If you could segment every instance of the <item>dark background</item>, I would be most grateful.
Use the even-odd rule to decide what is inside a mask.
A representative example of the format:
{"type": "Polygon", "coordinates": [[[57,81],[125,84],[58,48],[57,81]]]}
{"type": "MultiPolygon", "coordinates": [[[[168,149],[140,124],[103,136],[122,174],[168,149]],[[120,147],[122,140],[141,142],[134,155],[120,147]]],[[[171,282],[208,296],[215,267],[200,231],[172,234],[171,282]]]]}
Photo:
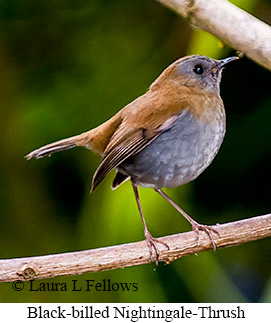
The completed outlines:
{"type": "MultiPolygon", "coordinates": [[[[147,0],[134,1],[130,0],[29,1],[1,0],[0,5],[0,170],[0,257],[4,259],[66,252],[119,244],[144,239],[142,225],[130,184],[126,183],[113,193],[109,187],[113,177],[113,171],[92,195],[89,194],[92,176],[101,159],[85,149],[75,149],[41,160],[26,161],[23,157],[32,150],[47,143],[85,131],[100,124],[138,96],[144,93],[153,80],[172,62],[182,56],[190,54],[202,54],[218,59],[237,54],[213,36],[191,27],[186,21],[155,1],[147,0]]],[[[200,223],[212,224],[238,220],[270,212],[270,189],[271,139],[270,130],[271,108],[271,73],[246,58],[227,66],[223,74],[221,90],[227,114],[227,134],[221,149],[211,166],[194,182],[175,189],[167,190],[168,194],[200,223]]],[[[0,301],[27,302],[214,302],[271,302],[271,240],[265,239],[239,246],[182,258],[166,266],[161,263],[156,271],[153,264],[101,273],[52,279],[45,282],[64,282],[71,287],[72,278],[83,284],[88,278],[99,282],[107,278],[113,282],[137,282],[138,292],[30,292],[28,282],[22,292],[14,292],[10,283],[0,285],[0,301]]],[[[150,189],[141,189],[142,204],[149,230],[156,237],[190,230],[189,224],[167,203],[150,189]]],[[[266,0],[247,0],[234,2],[266,22],[271,24],[271,2],[266,0]]]]}

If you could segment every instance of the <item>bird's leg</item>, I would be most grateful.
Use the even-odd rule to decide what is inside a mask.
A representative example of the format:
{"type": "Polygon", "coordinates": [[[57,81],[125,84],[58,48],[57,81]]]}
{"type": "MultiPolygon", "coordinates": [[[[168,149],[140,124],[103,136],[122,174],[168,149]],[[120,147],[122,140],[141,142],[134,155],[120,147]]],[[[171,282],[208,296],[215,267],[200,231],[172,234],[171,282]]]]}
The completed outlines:
{"type": "Polygon", "coordinates": [[[192,226],[192,231],[193,229],[196,233],[197,237],[197,245],[199,241],[199,230],[206,232],[209,237],[213,247],[214,251],[216,250],[216,245],[213,238],[212,232],[213,232],[219,236],[219,234],[217,230],[210,226],[200,224],[197,222],[192,218],[179,206],[167,195],[160,189],[155,189],[155,191],[168,201],[171,205],[189,221],[192,226]]]}
{"type": "Polygon", "coordinates": [[[159,255],[159,251],[157,248],[156,243],[158,243],[162,244],[168,249],[169,249],[168,245],[165,243],[156,238],[154,238],[148,230],[147,227],[145,219],[143,214],[142,207],[140,201],[137,185],[136,184],[132,182],[132,185],[134,192],[137,204],[140,214],[143,223],[144,229],[144,233],[146,240],[148,248],[149,248],[151,261],[154,261],[157,267],[158,265],[159,255]],[[153,251],[154,250],[155,255],[153,258],[153,251]]]}

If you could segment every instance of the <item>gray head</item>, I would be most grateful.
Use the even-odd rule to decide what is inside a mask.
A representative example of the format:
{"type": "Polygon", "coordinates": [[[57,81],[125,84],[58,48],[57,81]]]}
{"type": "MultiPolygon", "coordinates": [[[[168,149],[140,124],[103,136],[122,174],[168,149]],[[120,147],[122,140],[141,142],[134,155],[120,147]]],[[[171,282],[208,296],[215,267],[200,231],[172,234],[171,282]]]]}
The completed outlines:
{"type": "Polygon", "coordinates": [[[200,85],[211,90],[219,91],[219,86],[221,79],[222,70],[225,65],[239,58],[237,57],[231,57],[220,60],[215,60],[208,57],[197,55],[192,55],[194,56],[189,56],[182,59],[176,62],[176,66],[178,70],[182,75],[186,75],[188,82],[187,86],[196,86],[200,85]]]}
{"type": "Polygon", "coordinates": [[[216,60],[205,56],[197,55],[193,55],[191,56],[187,56],[180,59],[171,64],[160,76],[154,83],[153,85],[159,85],[164,81],[168,81],[172,84],[173,83],[178,86],[182,85],[190,87],[201,87],[207,90],[219,92],[219,88],[221,77],[223,67],[227,64],[239,58],[237,57],[231,57],[220,60],[216,60]]]}

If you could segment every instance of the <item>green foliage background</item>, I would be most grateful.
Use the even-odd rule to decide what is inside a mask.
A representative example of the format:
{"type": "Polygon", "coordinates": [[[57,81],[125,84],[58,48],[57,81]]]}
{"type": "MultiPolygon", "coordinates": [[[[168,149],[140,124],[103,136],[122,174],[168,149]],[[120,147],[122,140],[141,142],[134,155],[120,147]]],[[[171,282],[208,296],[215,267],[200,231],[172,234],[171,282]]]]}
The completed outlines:
{"type": "MultiPolygon", "coordinates": [[[[0,0],[0,7],[0,156],[0,258],[10,258],[58,253],[119,244],[143,239],[143,229],[131,188],[128,182],[112,193],[110,186],[113,174],[109,175],[93,194],[89,194],[91,179],[100,159],[89,151],[77,148],[39,161],[27,161],[22,157],[32,150],[47,143],[85,131],[103,122],[132,100],[143,93],[164,68],[179,57],[189,54],[203,54],[219,59],[236,53],[224,46],[214,36],[191,28],[186,21],[153,0],[122,0],[36,1],[0,0]]],[[[208,224],[221,223],[245,218],[270,212],[270,184],[271,140],[270,129],[271,109],[270,72],[245,58],[227,67],[224,72],[221,89],[227,113],[227,134],[219,154],[209,168],[194,182],[166,192],[199,222],[208,224]]],[[[157,269],[153,264],[101,273],[52,279],[45,282],[64,282],[70,287],[73,278],[83,285],[88,278],[100,282],[106,278],[113,282],[133,282],[138,284],[138,291],[122,292],[30,292],[28,283],[22,292],[13,291],[10,283],[0,285],[0,302],[225,302],[271,302],[271,245],[270,238],[236,247],[189,256],[157,269]]],[[[141,189],[142,204],[148,226],[154,237],[190,230],[188,223],[168,204],[150,189],[141,189]]],[[[271,2],[266,0],[236,1],[236,4],[271,24],[271,2]]]]}

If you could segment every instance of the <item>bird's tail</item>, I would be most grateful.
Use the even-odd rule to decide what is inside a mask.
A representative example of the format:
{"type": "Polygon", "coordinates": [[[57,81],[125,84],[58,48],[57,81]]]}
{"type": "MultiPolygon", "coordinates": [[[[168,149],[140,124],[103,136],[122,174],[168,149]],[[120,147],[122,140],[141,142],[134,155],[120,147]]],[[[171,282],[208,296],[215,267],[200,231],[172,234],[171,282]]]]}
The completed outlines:
{"type": "Polygon", "coordinates": [[[53,143],[49,144],[48,144],[29,153],[26,157],[27,160],[34,158],[38,159],[46,156],[50,156],[54,153],[59,152],[76,147],[77,146],[87,146],[87,145],[89,141],[90,134],[89,132],[85,132],[85,133],[57,141],[53,143]]]}
{"type": "Polygon", "coordinates": [[[36,158],[37,159],[52,155],[54,153],[62,151],[73,148],[79,146],[86,147],[90,149],[95,153],[102,155],[111,137],[116,130],[122,122],[122,117],[120,113],[117,113],[111,118],[107,121],[103,123],[99,126],[81,134],[75,136],[60,140],[50,144],[44,146],[33,151],[26,156],[26,159],[36,158]]]}

